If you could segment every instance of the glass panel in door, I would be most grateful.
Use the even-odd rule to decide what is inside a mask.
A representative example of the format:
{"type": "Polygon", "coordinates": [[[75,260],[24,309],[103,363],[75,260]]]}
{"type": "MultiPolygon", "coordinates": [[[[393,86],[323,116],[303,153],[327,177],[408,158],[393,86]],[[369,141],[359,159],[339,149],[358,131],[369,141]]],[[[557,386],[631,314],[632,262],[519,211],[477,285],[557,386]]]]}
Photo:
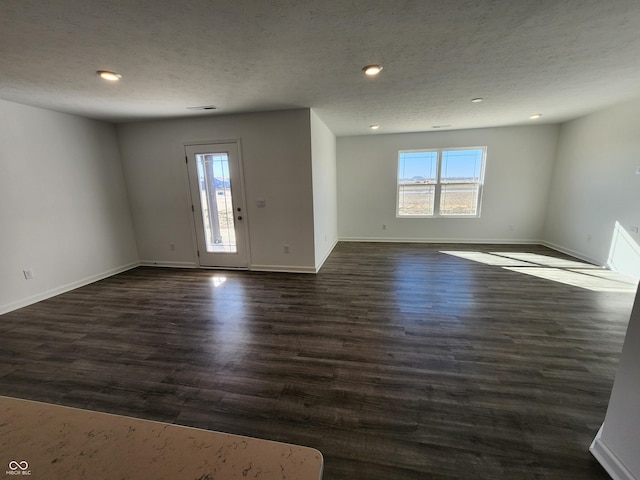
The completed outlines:
{"type": "Polygon", "coordinates": [[[205,235],[206,252],[228,252],[237,253],[233,203],[229,170],[229,157],[227,151],[218,153],[196,154],[195,157],[198,175],[198,180],[202,217],[205,235]]]}

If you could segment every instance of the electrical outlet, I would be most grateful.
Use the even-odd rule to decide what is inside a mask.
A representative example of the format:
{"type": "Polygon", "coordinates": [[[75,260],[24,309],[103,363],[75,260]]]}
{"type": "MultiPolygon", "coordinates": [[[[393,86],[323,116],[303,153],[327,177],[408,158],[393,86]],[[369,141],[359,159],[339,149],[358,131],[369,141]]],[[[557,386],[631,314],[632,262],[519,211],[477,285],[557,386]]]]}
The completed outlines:
{"type": "Polygon", "coordinates": [[[633,234],[638,234],[639,232],[639,227],[637,226],[634,226],[630,227],[630,232],[633,234]]]}
{"type": "Polygon", "coordinates": [[[32,280],[33,278],[33,271],[29,268],[26,269],[22,271],[26,280],[32,280]]]}
{"type": "Polygon", "coordinates": [[[515,228],[514,224],[509,224],[509,229],[510,231],[514,231],[515,229],[515,228]]]}
{"type": "Polygon", "coordinates": [[[286,255],[287,254],[290,252],[290,248],[289,245],[284,245],[283,247],[283,251],[286,255]]]}
{"type": "Polygon", "coordinates": [[[589,234],[587,236],[587,240],[589,243],[592,239],[592,236],[593,235],[589,234]]]}
{"type": "Polygon", "coordinates": [[[385,224],[382,225],[382,230],[386,230],[387,229],[387,225],[385,224]]]}
{"type": "Polygon", "coordinates": [[[169,243],[169,246],[171,251],[175,251],[175,243],[169,243]]]}

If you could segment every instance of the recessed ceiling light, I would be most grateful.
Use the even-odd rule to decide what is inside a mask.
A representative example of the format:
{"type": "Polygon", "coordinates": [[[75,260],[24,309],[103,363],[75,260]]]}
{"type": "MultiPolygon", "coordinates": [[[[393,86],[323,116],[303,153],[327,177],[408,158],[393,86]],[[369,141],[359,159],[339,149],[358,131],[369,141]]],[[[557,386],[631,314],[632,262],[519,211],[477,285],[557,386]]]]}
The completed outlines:
{"type": "Polygon", "coordinates": [[[471,102],[474,103],[479,103],[483,101],[484,99],[479,97],[477,98],[475,98],[471,99],[471,102]]]}
{"type": "Polygon", "coordinates": [[[362,69],[366,75],[370,76],[374,76],[379,74],[382,70],[384,68],[380,65],[373,64],[375,65],[370,65],[366,66],[362,69]]]}
{"type": "Polygon", "coordinates": [[[542,114],[534,114],[529,116],[529,119],[534,120],[538,119],[542,117],[542,114]]]}
{"type": "Polygon", "coordinates": [[[379,129],[380,127],[380,125],[378,124],[372,124],[371,126],[370,124],[370,129],[375,130],[379,129]]]}
{"type": "Polygon", "coordinates": [[[115,81],[119,81],[122,77],[122,75],[114,72],[108,71],[100,70],[96,72],[102,79],[114,82],[115,81]]]}

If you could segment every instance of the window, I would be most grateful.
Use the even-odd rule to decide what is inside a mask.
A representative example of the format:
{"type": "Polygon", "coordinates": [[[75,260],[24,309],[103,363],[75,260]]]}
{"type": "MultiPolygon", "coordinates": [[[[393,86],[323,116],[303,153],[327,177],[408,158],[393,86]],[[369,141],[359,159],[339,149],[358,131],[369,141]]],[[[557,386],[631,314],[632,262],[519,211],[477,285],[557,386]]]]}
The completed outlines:
{"type": "Polygon", "coordinates": [[[486,147],[471,147],[446,149],[400,151],[398,158],[397,193],[397,217],[479,217],[486,152],[486,147]]]}

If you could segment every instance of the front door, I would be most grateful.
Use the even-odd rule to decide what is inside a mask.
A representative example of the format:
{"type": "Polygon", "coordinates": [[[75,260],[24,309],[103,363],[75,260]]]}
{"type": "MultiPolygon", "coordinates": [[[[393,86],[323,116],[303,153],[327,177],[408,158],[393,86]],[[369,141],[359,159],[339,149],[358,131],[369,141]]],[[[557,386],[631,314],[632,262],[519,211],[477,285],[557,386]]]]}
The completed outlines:
{"type": "Polygon", "coordinates": [[[219,144],[187,145],[185,147],[197,241],[199,264],[206,267],[247,268],[247,263],[244,199],[237,143],[221,143],[219,144]]]}

